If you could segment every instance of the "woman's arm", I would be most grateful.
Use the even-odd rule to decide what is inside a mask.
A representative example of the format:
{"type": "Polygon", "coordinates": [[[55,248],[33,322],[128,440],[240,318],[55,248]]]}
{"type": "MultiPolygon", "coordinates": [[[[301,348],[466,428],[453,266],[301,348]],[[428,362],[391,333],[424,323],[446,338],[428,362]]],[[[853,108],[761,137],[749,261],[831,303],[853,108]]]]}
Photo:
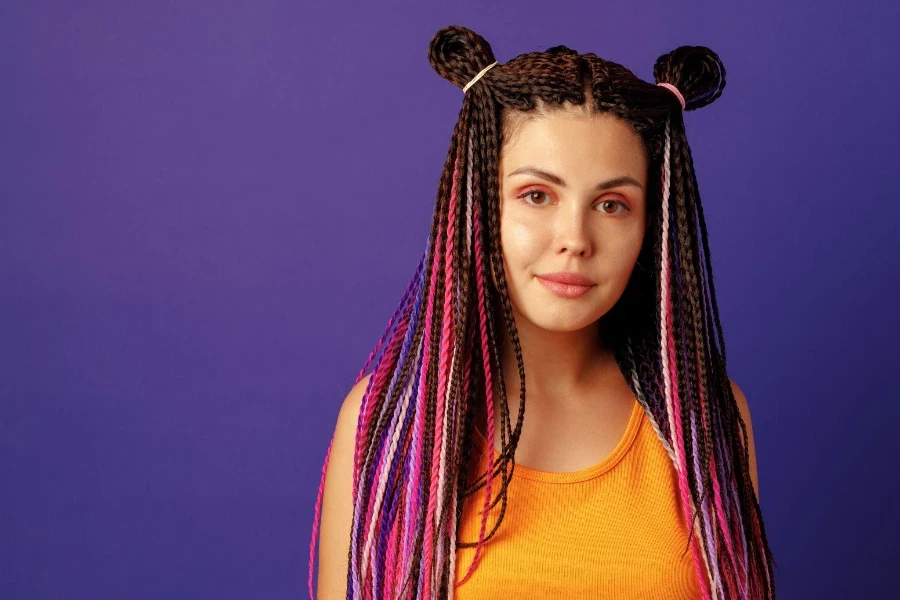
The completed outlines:
{"type": "Polygon", "coordinates": [[[751,418],[748,403],[742,391],[734,381],[730,380],[731,385],[736,401],[738,407],[746,428],[749,445],[749,466],[752,483],[757,496],[757,501],[759,501],[758,479],[755,448],[751,418]]]}
{"type": "Polygon", "coordinates": [[[332,448],[326,473],[322,503],[320,526],[317,600],[345,600],[347,596],[347,582],[351,528],[353,517],[352,479],[355,438],[362,398],[372,374],[368,374],[353,387],[343,402],[337,420],[332,448]]]}

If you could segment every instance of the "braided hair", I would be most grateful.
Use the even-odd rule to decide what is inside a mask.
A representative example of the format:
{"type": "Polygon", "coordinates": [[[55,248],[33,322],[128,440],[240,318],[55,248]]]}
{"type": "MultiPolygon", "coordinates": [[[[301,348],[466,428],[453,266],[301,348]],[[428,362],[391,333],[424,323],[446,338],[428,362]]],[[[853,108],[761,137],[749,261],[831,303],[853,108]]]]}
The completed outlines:
{"type": "MultiPolygon", "coordinates": [[[[622,65],[556,45],[544,52],[528,52],[489,70],[465,93],[438,188],[431,230],[422,256],[399,305],[356,379],[358,384],[374,362],[361,403],[354,453],[353,510],[346,598],[453,598],[453,589],[471,577],[484,543],[491,539],[503,520],[525,408],[524,364],[503,269],[499,229],[498,157],[518,114],[545,114],[568,103],[590,111],[611,113],[631,125],[644,141],[650,173],[647,197],[648,228],[635,268],[620,300],[601,319],[601,334],[675,467],[690,546],[704,599],[775,598],[773,560],[749,470],[748,437],[727,375],[724,339],[717,306],[705,222],[679,100],[669,89],[643,81],[622,65]],[[500,393],[501,452],[489,470],[473,479],[470,467],[476,408],[486,410],[487,440],[494,439],[493,382],[500,393]],[[513,427],[500,368],[500,341],[508,338],[515,354],[520,384],[519,416],[513,427]],[[464,499],[486,487],[479,539],[470,543],[456,540],[464,499]],[[475,546],[475,558],[463,580],[454,582],[456,548],[475,546]],[[485,525],[492,489],[500,488],[492,505],[502,503],[500,515],[490,532],[485,525]]],[[[703,46],[682,46],[658,58],[652,71],[656,82],[676,85],[690,111],[706,106],[722,95],[726,71],[716,53],[703,46]]],[[[495,59],[488,42],[468,28],[453,26],[440,29],[429,43],[429,62],[439,75],[461,88],[495,59]]],[[[309,591],[312,596],[313,564],[329,448],[323,468],[310,547],[309,591]]]]}

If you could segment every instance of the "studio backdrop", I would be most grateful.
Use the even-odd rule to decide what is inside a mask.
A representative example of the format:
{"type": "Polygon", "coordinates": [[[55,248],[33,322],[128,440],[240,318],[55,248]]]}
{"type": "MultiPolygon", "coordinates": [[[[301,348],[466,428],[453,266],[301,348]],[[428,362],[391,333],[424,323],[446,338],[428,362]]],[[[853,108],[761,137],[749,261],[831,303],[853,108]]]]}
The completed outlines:
{"type": "Polygon", "coordinates": [[[775,560],[777,590],[782,598],[883,598],[893,595],[900,531],[896,424],[900,415],[897,387],[900,209],[893,175],[898,151],[897,7],[892,2],[543,2],[463,3],[234,1],[206,2],[39,2],[9,1],[0,6],[0,561],[0,599],[306,598],[310,535],[323,462],[341,404],[398,303],[426,245],[439,178],[464,95],[431,69],[427,43],[439,28],[458,23],[486,37],[501,63],[524,52],[561,45],[619,62],[650,82],[655,58],[683,44],[714,49],[727,69],[727,87],[713,105],[684,116],[706,218],[729,374],[749,399],[758,461],[760,502],[775,560]]]}

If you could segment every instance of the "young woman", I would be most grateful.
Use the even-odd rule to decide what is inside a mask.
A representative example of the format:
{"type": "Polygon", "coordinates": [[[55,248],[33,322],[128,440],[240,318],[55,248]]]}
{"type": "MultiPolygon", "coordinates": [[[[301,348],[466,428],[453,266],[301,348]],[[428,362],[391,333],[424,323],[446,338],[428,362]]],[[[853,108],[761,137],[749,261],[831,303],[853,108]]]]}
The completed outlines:
{"type": "Polygon", "coordinates": [[[705,223],[681,113],[718,99],[725,84],[723,63],[709,48],[684,46],[657,59],[654,86],[620,65],[560,46],[497,64],[488,42],[465,27],[446,27],[432,38],[428,57],[436,72],[466,92],[440,182],[430,237],[414,277],[342,407],[325,461],[310,549],[310,593],[321,509],[319,598],[775,598],[773,562],[759,505],[752,429],[745,397],[727,375],[724,343],[715,297],[705,223]]]}

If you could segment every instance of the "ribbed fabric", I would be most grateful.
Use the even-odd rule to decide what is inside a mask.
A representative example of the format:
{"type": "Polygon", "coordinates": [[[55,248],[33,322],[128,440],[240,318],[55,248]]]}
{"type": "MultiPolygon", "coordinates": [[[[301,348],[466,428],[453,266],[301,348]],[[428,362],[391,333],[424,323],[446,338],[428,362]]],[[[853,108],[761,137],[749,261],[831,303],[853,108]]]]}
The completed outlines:
{"type": "MultiPolygon", "coordinates": [[[[702,596],[688,543],[689,530],[683,522],[675,469],[642,407],[636,400],[626,431],[614,451],[597,464],[575,472],[555,473],[533,470],[516,464],[508,491],[508,502],[504,518],[493,538],[483,545],[474,574],[453,592],[455,600],[474,600],[506,598],[693,600],[702,596]]],[[[465,501],[457,542],[477,542],[485,487],[465,501]]],[[[468,573],[476,548],[458,548],[455,567],[457,583],[468,573]]],[[[478,474],[486,472],[488,448],[496,459],[498,454],[476,430],[477,441],[483,449],[478,474]]],[[[503,503],[499,501],[489,514],[485,534],[490,532],[503,503]]],[[[494,499],[503,480],[496,474],[491,486],[494,499]]]]}

